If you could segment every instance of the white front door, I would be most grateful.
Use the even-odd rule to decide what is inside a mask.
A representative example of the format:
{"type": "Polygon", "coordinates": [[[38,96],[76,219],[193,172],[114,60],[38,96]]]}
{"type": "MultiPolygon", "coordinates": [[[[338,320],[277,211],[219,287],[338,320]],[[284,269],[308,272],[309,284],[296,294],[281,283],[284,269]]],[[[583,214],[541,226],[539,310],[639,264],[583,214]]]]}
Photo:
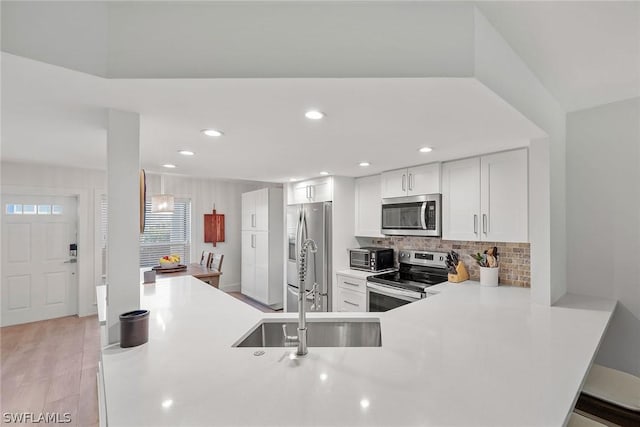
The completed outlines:
{"type": "Polygon", "coordinates": [[[33,196],[2,194],[2,278],[1,291],[2,303],[1,326],[42,320],[69,315],[77,314],[77,279],[76,264],[70,262],[70,244],[77,243],[77,203],[75,197],[51,196],[33,196]]]}

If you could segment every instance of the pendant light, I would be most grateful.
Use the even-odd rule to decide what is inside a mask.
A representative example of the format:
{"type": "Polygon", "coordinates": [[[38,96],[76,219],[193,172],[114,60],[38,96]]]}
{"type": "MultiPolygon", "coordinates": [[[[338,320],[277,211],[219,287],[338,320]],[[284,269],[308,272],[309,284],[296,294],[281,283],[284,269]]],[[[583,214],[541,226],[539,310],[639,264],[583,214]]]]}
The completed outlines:
{"type": "Polygon", "coordinates": [[[152,213],[163,213],[172,214],[174,211],[174,199],[173,195],[165,194],[164,175],[161,175],[160,180],[160,193],[162,194],[152,196],[152,213]]]}

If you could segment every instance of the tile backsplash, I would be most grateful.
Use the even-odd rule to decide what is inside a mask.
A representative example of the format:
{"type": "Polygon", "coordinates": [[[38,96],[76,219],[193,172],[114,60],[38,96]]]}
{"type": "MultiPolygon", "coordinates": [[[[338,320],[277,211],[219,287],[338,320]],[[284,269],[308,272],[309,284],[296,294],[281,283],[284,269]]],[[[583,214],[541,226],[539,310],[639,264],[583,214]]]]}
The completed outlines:
{"type": "Polygon", "coordinates": [[[356,238],[361,246],[380,246],[393,248],[396,252],[396,265],[398,251],[403,249],[426,250],[445,252],[453,250],[460,254],[461,259],[467,267],[472,280],[479,280],[479,267],[471,255],[485,250],[494,246],[498,248],[500,268],[499,275],[499,283],[504,284],[525,287],[530,287],[530,243],[522,243],[481,242],[465,241],[448,241],[437,238],[406,236],[390,236],[383,238],[366,238],[362,237],[356,238]]]}

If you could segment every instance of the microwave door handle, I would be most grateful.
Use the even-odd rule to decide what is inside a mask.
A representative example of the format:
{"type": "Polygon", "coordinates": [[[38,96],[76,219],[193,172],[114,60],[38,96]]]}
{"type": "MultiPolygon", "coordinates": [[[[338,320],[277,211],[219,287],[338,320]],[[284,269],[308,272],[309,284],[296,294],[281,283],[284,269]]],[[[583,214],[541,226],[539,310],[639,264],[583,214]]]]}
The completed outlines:
{"type": "Polygon", "coordinates": [[[425,230],[427,229],[426,214],[427,206],[427,202],[423,202],[421,208],[421,216],[420,214],[422,229],[425,230]]]}

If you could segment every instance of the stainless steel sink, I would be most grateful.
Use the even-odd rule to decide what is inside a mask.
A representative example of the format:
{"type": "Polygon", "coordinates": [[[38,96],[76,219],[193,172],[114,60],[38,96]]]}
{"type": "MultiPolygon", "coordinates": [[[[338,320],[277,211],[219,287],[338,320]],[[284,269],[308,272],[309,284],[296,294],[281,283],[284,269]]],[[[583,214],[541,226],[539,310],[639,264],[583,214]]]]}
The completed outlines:
{"type": "MultiPolygon", "coordinates": [[[[346,321],[322,321],[307,319],[308,347],[381,347],[381,333],[379,319],[346,321]]],[[[233,347],[286,347],[282,324],[286,325],[288,335],[296,335],[298,323],[294,321],[281,322],[264,321],[250,331],[247,337],[241,340],[233,347]]]]}

